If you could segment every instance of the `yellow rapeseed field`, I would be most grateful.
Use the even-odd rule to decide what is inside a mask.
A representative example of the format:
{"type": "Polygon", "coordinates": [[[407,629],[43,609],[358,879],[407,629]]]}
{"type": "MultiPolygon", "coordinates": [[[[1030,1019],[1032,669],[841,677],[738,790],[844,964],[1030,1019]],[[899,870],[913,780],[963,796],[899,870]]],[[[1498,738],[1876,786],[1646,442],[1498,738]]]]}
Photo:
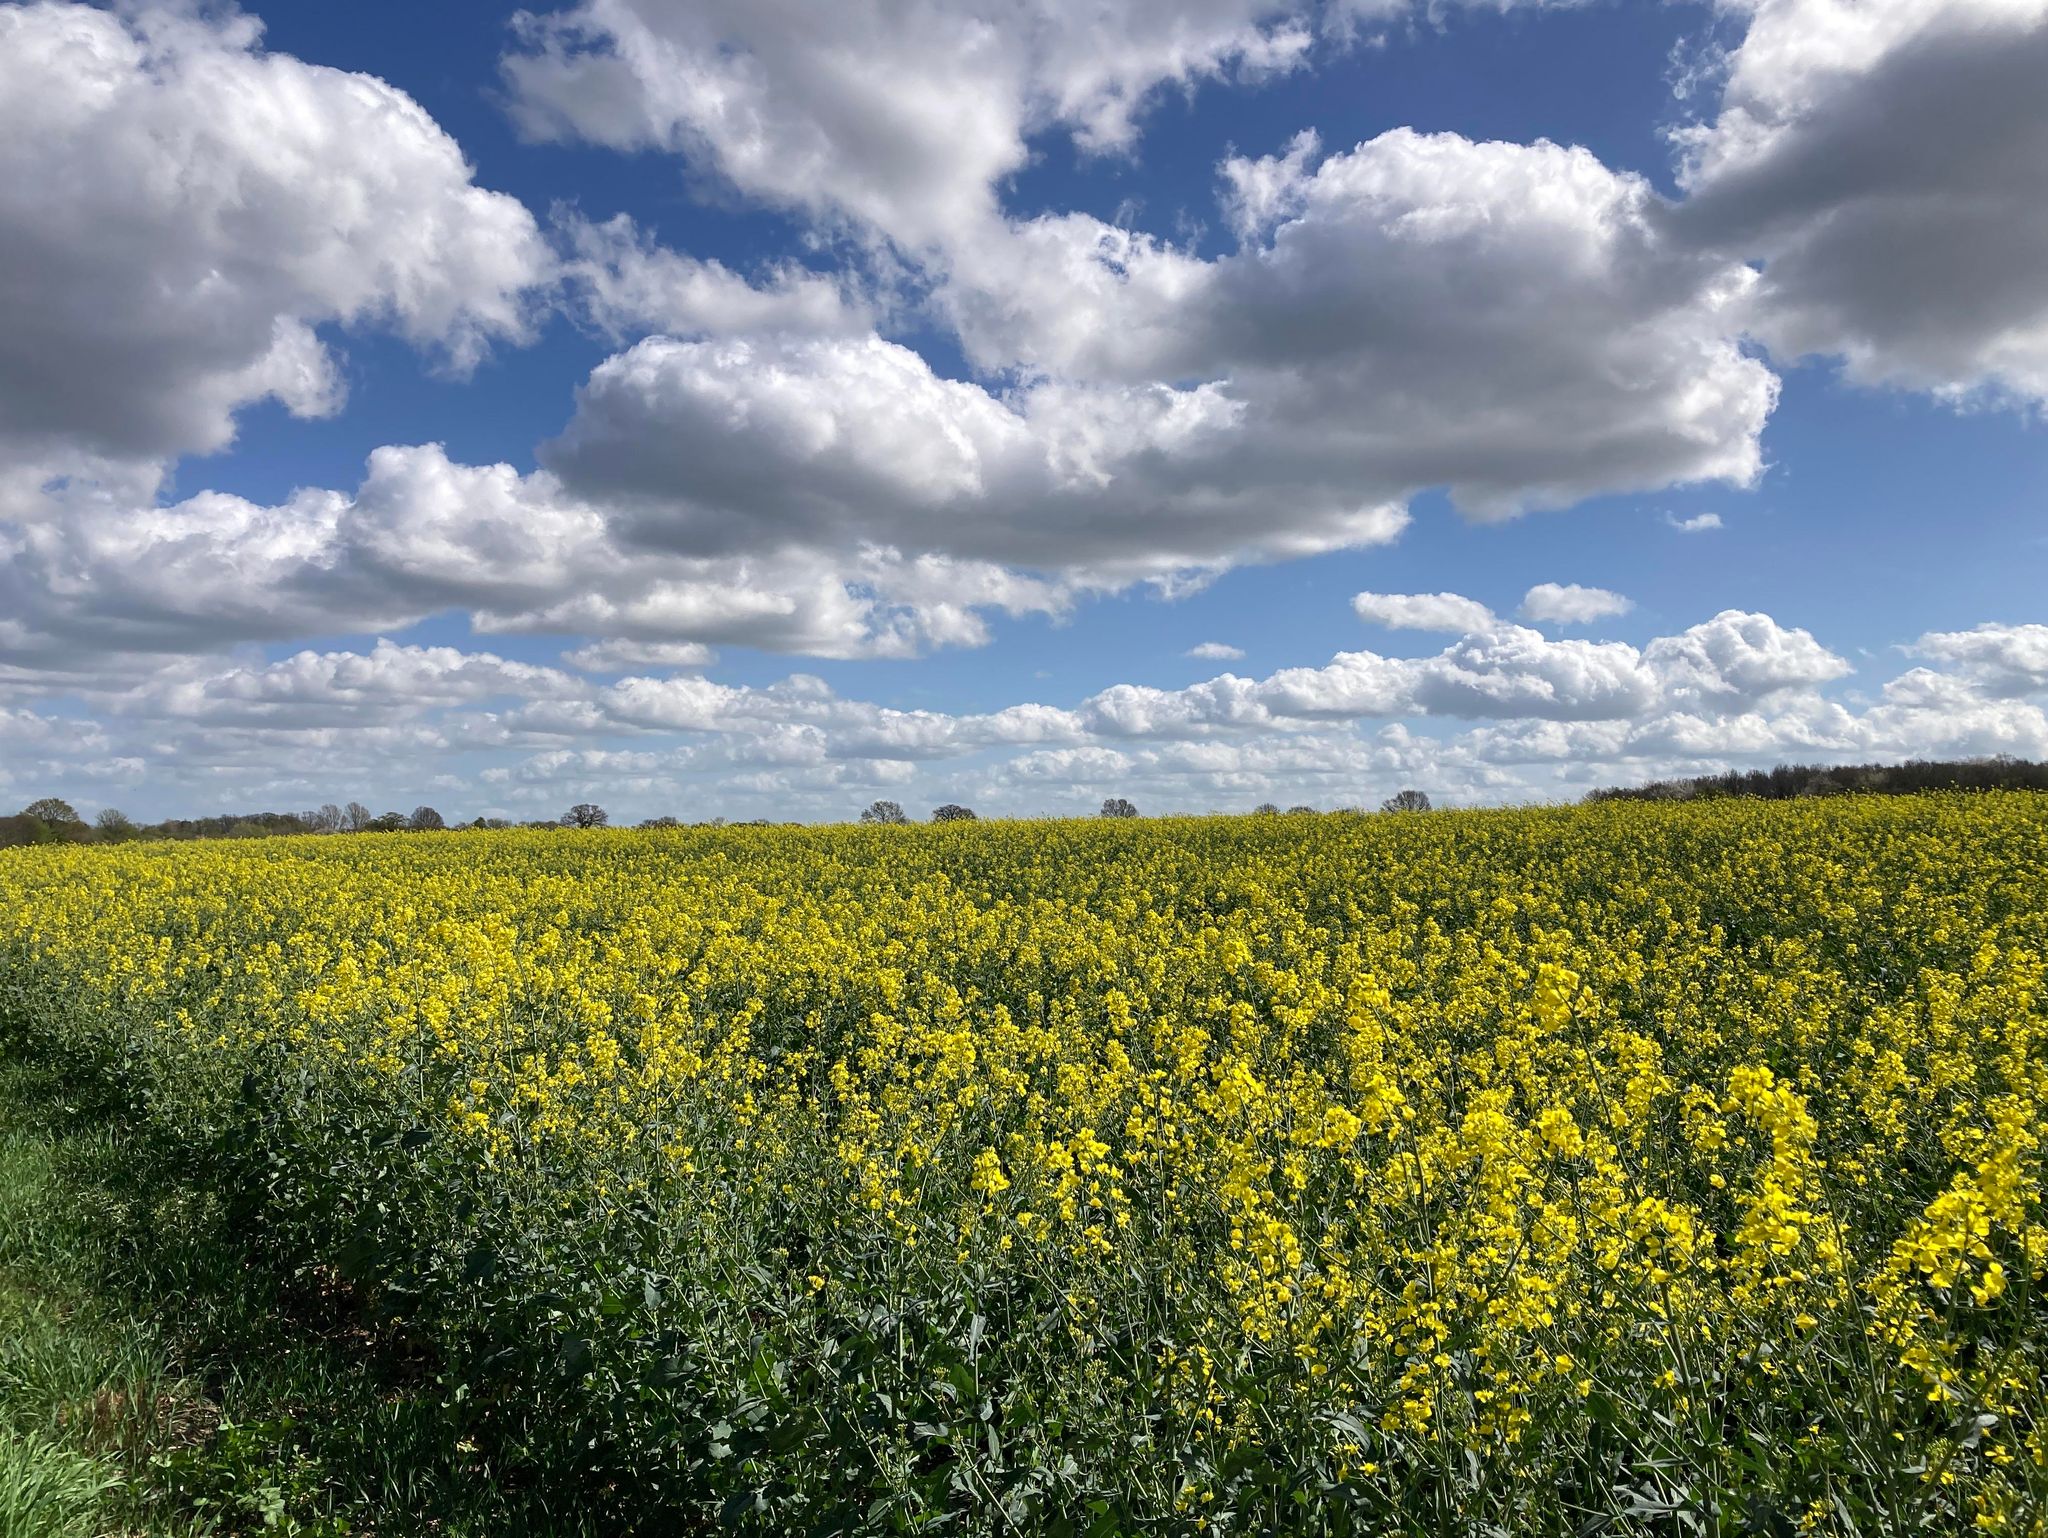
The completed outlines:
{"type": "Polygon", "coordinates": [[[1879,1533],[2048,1530],[2048,1235],[2041,1204],[2048,1089],[2048,797],[1988,796],[1456,813],[872,828],[460,833],[17,851],[0,856],[0,995],[26,1050],[68,1054],[130,1087],[140,1126],[179,1142],[247,1205],[256,1242],[292,1265],[333,1267],[416,1334],[498,1455],[587,1477],[621,1513],[704,1515],[758,1531],[1879,1533]]]}

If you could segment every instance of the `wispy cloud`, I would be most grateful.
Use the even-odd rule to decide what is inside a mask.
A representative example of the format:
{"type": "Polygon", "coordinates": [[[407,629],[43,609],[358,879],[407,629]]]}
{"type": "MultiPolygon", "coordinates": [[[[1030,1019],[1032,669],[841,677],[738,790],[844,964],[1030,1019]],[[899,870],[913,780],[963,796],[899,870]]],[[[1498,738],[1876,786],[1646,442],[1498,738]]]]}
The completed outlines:
{"type": "Polygon", "coordinates": [[[1689,517],[1683,518],[1666,511],[1663,519],[1669,526],[1683,533],[1700,533],[1722,529],[1725,523],[1719,514],[1711,512],[1702,513],[1689,517]]]}

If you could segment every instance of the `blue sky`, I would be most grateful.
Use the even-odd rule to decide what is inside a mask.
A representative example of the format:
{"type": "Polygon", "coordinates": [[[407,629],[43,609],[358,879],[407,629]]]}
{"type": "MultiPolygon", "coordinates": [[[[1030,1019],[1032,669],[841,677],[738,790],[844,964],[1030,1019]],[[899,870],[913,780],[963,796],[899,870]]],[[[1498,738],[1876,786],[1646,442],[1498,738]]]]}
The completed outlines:
{"type": "Polygon", "coordinates": [[[594,798],[618,815],[848,817],[875,796],[1034,815],[1128,794],[1148,810],[1370,804],[1408,783],[1464,803],[1573,797],[1589,785],[1775,761],[2048,752],[2044,489],[2048,482],[2048,101],[2048,0],[1736,0],[1646,5],[1548,0],[1259,0],[779,5],[580,0],[521,23],[489,7],[0,6],[0,471],[0,800],[55,794],[144,816],[360,801],[529,818],[594,798]],[[1384,595],[1461,595],[1473,604],[1389,608],[1384,595]]]}

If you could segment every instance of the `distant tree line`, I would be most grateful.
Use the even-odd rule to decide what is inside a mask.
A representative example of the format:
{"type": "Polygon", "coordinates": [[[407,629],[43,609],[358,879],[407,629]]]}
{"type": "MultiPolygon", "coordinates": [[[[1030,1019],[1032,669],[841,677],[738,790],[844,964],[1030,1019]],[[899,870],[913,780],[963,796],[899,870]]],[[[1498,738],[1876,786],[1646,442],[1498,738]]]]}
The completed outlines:
{"type": "MultiPolygon", "coordinates": [[[[606,828],[611,824],[603,806],[579,802],[558,817],[518,823],[491,816],[451,826],[433,806],[375,814],[360,802],[329,803],[305,812],[265,811],[140,823],[109,807],[88,823],[66,802],[55,797],[36,800],[12,816],[0,816],[0,848],[47,844],[247,838],[297,834],[430,833],[451,828],[606,828]]],[[[1777,800],[1856,793],[1895,794],[1948,790],[2048,789],[2048,764],[2001,756],[1957,761],[1915,760],[1893,765],[1795,765],[1657,781],[1635,787],[1608,787],[1587,792],[1584,801],[1685,801],[1737,797],[1777,800]]],[[[858,814],[863,825],[904,825],[911,820],[899,802],[878,799],[858,814]]],[[[1382,802],[1381,812],[1428,812],[1433,805],[1426,792],[1406,788],[1382,802]]],[[[970,807],[949,802],[932,809],[933,823],[976,821],[977,815],[970,807]]],[[[1140,810],[1128,799],[1113,796],[1103,802],[1098,816],[1113,819],[1138,818],[1140,810]]],[[[685,826],[677,817],[665,815],[643,819],[637,826],[653,829],[685,826]]],[[[770,826],[768,818],[735,824],[717,816],[690,826],[770,826]]],[[[1283,816],[1277,803],[1256,806],[1254,815],[1283,816]]],[[[1316,808],[1297,804],[1283,815],[1315,815],[1316,808]]]]}
{"type": "MultiPolygon", "coordinates": [[[[87,823],[66,801],[45,797],[12,816],[0,816],[0,848],[39,844],[104,843],[367,833],[430,833],[453,827],[495,829],[515,827],[601,829],[611,826],[607,810],[592,802],[577,803],[557,817],[517,823],[500,817],[478,817],[467,823],[450,824],[435,807],[421,805],[409,813],[394,811],[376,814],[361,802],[331,803],[303,812],[262,811],[141,823],[110,807],[87,823]]],[[[858,813],[861,824],[891,826],[912,821],[900,802],[879,799],[858,813]]],[[[929,817],[934,824],[978,821],[975,810],[956,802],[934,807],[929,817]]],[[[1123,796],[1104,799],[1098,815],[1108,819],[1139,818],[1137,805],[1123,796]]],[[[1429,810],[1429,798],[1421,791],[1407,790],[1384,803],[1381,810],[1429,810]]],[[[687,825],[673,815],[656,815],[639,821],[641,829],[678,828],[687,825]]],[[[733,823],[716,816],[687,826],[771,826],[769,818],[733,823]]],[[[1315,807],[1299,805],[1288,808],[1288,814],[1315,814],[1315,807]]],[[[1278,814],[1280,809],[1270,802],[1255,809],[1260,814],[1278,814]]]]}
{"type": "MultiPolygon", "coordinates": [[[[902,805],[894,800],[877,800],[862,810],[858,819],[862,824],[888,826],[905,825],[911,820],[902,805]]],[[[978,820],[977,814],[970,808],[956,803],[947,803],[934,808],[930,820],[935,823],[945,823],[978,820]]]]}
{"type": "Polygon", "coordinates": [[[2003,757],[1954,761],[1914,760],[1894,765],[1781,765],[1773,768],[1658,781],[1640,786],[1597,789],[1586,794],[1585,801],[1682,801],[1739,797],[1770,800],[1784,800],[1847,794],[1902,794],[1948,790],[1979,791],[2001,789],[2048,790],[2048,764],[2003,757]]]}
{"type": "MultiPolygon", "coordinates": [[[[258,811],[197,818],[173,818],[155,823],[139,823],[114,807],[103,810],[88,824],[69,803],[55,797],[36,800],[12,816],[0,816],[0,848],[44,844],[166,841],[368,832],[433,832],[450,826],[435,808],[422,805],[407,813],[393,811],[375,815],[362,803],[330,804],[305,812],[258,811]]],[[[511,826],[506,820],[478,818],[470,826],[511,826]]]]}
{"type": "MultiPolygon", "coordinates": [[[[1381,803],[1379,810],[1384,813],[1399,812],[1426,812],[1432,810],[1431,798],[1424,791],[1410,788],[1401,790],[1381,803]]],[[[1321,815],[1315,806],[1304,804],[1292,805],[1284,810],[1275,803],[1265,801],[1253,809],[1253,816],[1310,816],[1321,815]]],[[[1353,816],[1364,814],[1364,807],[1338,807],[1331,815],[1353,816]]]]}
{"type": "MultiPolygon", "coordinates": [[[[304,812],[263,811],[140,823],[115,808],[104,809],[88,824],[67,801],[44,797],[11,816],[0,816],[0,848],[47,844],[108,843],[364,833],[428,833],[455,829],[560,828],[601,829],[610,825],[606,809],[593,803],[577,803],[558,817],[516,822],[506,818],[481,816],[464,823],[449,823],[435,807],[422,805],[409,812],[372,813],[363,803],[329,804],[304,812]]],[[[731,824],[721,816],[690,824],[697,827],[772,826],[769,818],[731,824]]],[[[641,828],[672,828],[686,825],[674,816],[654,816],[639,822],[641,828]]],[[[947,816],[974,816],[966,808],[940,808],[947,816]]]]}
{"type": "MultiPolygon", "coordinates": [[[[866,825],[892,826],[907,825],[911,820],[901,804],[892,800],[876,800],[859,813],[859,822],[866,825]]],[[[933,808],[930,820],[934,823],[969,822],[980,820],[972,808],[956,803],[948,803],[933,808]]],[[[1113,797],[1103,801],[1099,814],[1102,818],[1134,818],[1140,815],[1137,807],[1128,799],[1113,797]]]]}

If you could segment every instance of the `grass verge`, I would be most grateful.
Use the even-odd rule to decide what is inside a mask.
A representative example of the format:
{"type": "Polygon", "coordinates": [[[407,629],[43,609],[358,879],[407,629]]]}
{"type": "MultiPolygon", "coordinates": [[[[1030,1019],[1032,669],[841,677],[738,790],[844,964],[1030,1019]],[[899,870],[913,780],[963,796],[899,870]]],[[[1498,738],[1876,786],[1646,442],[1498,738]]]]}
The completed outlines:
{"type": "Polygon", "coordinates": [[[48,1065],[16,1058],[0,1062],[0,1538],[95,1538],[109,1534],[299,1534],[575,1532],[586,1524],[530,1491],[515,1497],[465,1434],[462,1406],[445,1402],[431,1375],[361,1321],[348,1295],[318,1274],[281,1278],[255,1263],[217,1194],[158,1166],[110,1106],[48,1065]]]}

